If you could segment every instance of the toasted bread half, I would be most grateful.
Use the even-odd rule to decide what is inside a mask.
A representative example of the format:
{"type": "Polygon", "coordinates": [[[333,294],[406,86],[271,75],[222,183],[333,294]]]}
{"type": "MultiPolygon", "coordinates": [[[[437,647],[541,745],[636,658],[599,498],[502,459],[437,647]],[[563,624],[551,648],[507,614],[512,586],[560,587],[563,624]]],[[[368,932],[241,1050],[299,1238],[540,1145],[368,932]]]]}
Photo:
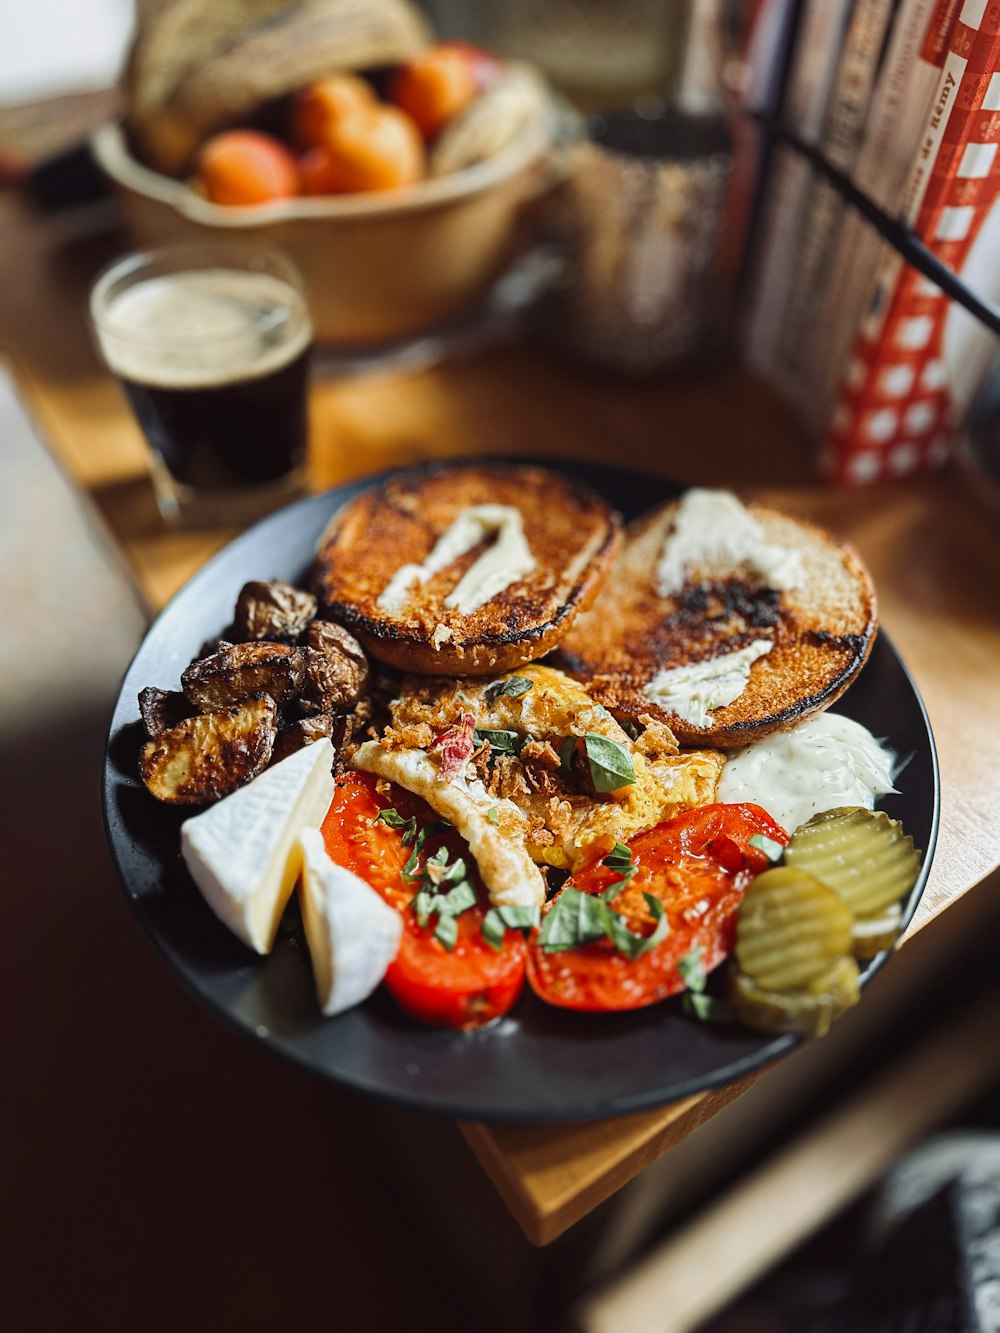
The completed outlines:
{"type": "MultiPolygon", "coordinates": [[[[793,585],[781,591],[769,586],[750,563],[719,560],[683,570],[683,587],[661,596],[657,568],[673,529],[680,502],[672,502],[629,526],[624,548],[593,607],[577,619],[558,650],[564,666],[588,681],[591,694],[620,718],[637,720],[646,714],[668,724],[682,744],[734,749],[794,725],[835,701],[853,680],[868,657],[877,629],[877,608],[872,582],[855,552],[815,525],[754,504],[746,506],[769,545],[791,553],[799,571],[793,585]],[[697,722],[698,704],[664,704],[664,691],[649,688],[661,672],[719,659],[743,650],[752,658],[745,687],[730,703],[704,710],[708,715],[697,722]]],[[[675,679],[666,697],[676,701],[675,679]]]]}
{"type": "Polygon", "coordinates": [[[620,545],[620,517],[593,493],[560,474],[533,466],[481,463],[457,466],[436,465],[398,473],[356,498],[337,513],[321,540],[314,568],[313,589],[327,616],[347,626],[375,658],[410,672],[441,675],[476,675],[509,669],[546,654],[566,633],[575,617],[594,599],[620,545]],[[386,605],[387,588],[405,566],[422,566],[443,536],[466,511],[482,506],[500,506],[519,515],[532,567],[472,610],[446,604],[465,576],[495,545],[489,535],[386,605]]]}

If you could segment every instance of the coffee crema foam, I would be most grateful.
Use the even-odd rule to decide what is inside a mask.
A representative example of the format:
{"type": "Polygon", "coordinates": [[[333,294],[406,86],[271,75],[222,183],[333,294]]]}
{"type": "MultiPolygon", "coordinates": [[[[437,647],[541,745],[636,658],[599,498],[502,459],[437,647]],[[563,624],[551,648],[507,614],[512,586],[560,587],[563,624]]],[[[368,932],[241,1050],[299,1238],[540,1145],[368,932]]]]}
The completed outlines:
{"type": "Polygon", "coordinates": [[[124,290],[110,301],[97,331],[103,353],[114,374],[134,382],[162,388],[201,388],[259,379],[282,368],[302,353],[311,341],[311,328],[304,298],[295,287],[270,274],[228,269],[204,269],[146,279],[124,290]]]}

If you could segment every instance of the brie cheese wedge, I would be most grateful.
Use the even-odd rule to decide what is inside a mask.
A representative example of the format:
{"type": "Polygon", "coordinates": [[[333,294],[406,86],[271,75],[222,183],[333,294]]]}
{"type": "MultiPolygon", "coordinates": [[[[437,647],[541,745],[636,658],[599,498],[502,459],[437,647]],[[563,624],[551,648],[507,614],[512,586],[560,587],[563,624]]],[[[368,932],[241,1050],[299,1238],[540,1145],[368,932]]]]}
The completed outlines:
{"type": "Polygon", "coordinates": [[[335,863],[327,856],[321,832],[310,827],[300,834],[303,868],[300,895],[303,922],[312,964],[318,999],[324,1015],[332,1016],[350,1008],[367,998],[383,979],[399,949],[403,928],[402,918],[365,880],[335,863]]]}
{"type": "Polygon", "coordinates": [[[215,915],[244,942],[261,954],[270,953],[282,913],[301,870],[301,849],[297,838],[304,828],[318,828],[330,807],[334,792],[332,743],[325,738],[297,751],[200,814],[184,822],[181,829],[181,851],[189,872],[215,915]]]}

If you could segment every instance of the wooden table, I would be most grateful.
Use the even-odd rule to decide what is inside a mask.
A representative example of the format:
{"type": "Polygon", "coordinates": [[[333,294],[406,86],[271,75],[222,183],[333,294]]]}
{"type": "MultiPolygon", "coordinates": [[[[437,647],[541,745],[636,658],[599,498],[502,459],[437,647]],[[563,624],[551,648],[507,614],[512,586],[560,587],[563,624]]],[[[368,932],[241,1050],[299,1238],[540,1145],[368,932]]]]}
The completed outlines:
{"type": "MultiPolygon", "coordinates": [[[[1000,746],[1000,532],[951,476],[936,476],[854,493],[828,491],[813,482],[807,443],[782,405],[741,373],[731,370],[636,386],[607,379],[535,346],[511,347],[407,377],[377,375],[314,386],[310,484],[321,489],[376,470],[429,458],[499,453],[610,460],[691,483],[728,485],[822,522],[857,545],[878,586],[882,621],[909,666],[925,700],[938,742],[943,788],[940,840],[932,874],[908,940],[932,923],[1000,864],[1000,772],[995,759],[1000,746]]],[[[75,219],[42,220],[11,195],[0,201],[0,346],[13,352],[34,416],[64,464],[94,496],[130,562],[151,609],[158,609],[233,532],[174,532],[164,529],[154,508],[141,438],[113,383],[98,365],[86,333],[84,313],[87,286],[101,263],[128,248],[101,208],[75,219]]],[[[638,1115],[575,1127],[462,1127],[464,1134],[531,1240],[545,1244],[743,1092],[741,1084],[638,1115]]]]}

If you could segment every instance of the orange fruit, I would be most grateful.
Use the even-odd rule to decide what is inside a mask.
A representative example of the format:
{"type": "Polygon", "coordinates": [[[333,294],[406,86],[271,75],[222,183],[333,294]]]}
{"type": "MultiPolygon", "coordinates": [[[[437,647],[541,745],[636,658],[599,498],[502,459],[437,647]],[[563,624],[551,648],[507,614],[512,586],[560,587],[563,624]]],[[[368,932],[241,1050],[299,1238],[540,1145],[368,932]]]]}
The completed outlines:
{"type": "Polygon", "coordinates": [[[499,61],[488,52],[469,43],[450,41],[433,45],[400,69],[392,82],[390,92],[391,100],[410,115],[426,139],[434,138],[449,121],[462,112],[497,75],[500,69],[499,61]]]}
{"type": "Polygon", "coordinates": [[[378,191],[399,188],[421,179],[424,173],[424,156],[423,145],[418,129],[406,114],[397,108],[376,103],[369,108],[356,110],[343,116],[328,126],[325,142],[305,168],[309,193],[332,193],[378,191]]]}
{"type": "Polygon", "coordinates": [[[230,206],[247,206],[293,197],[299,193],[298,171],[294,156],[280,141],[264,133],[252,130],[231,130],[215,135],[204,144],[198,156],[196,174],[207,198],[215,203],[230,206]]]}
{"type": "Polygon", "coordinates": [[[375,105],[373,89],[362,77],[349,74],[337,74],[311,83],[299,91],[293,99],[291,107],[291,131],[293,139],[305,148],[319,146],[325,142],[329,128],[340,117],[352,111],[375,105]]]}

